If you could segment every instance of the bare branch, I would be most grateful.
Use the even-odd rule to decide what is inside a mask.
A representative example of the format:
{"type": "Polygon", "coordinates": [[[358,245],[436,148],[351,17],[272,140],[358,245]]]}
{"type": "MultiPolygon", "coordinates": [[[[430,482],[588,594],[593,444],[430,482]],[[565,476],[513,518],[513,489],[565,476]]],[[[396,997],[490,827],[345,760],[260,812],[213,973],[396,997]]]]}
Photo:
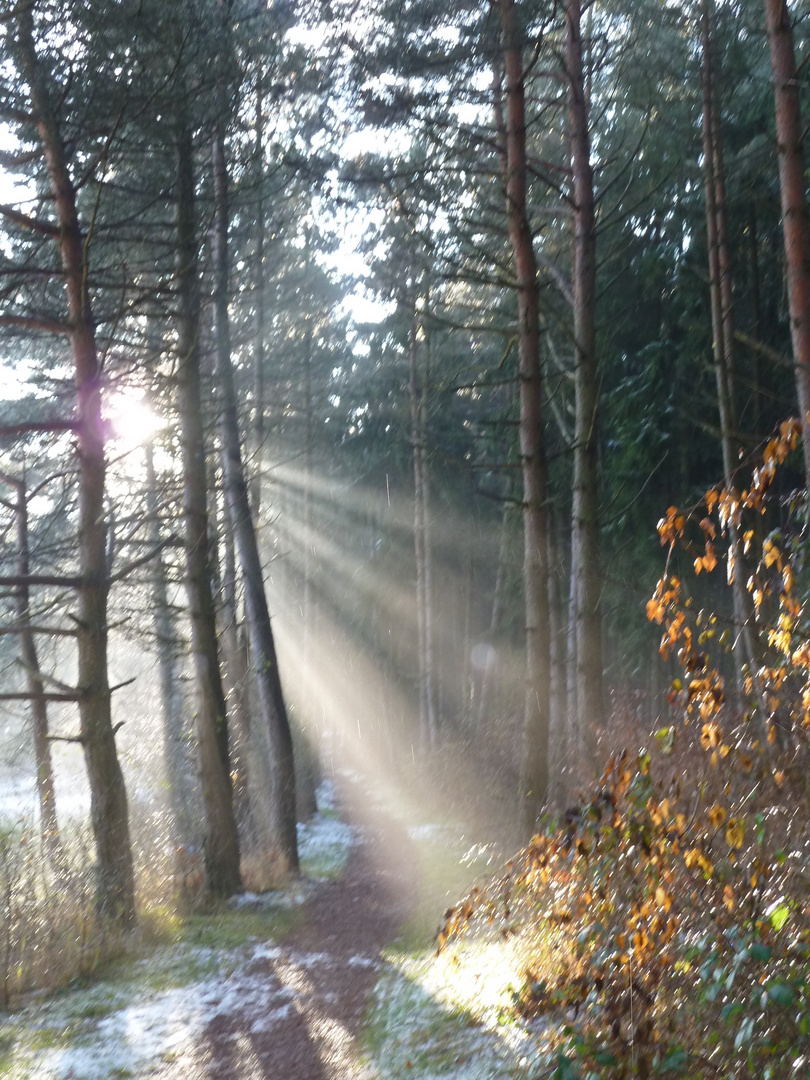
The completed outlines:
{"type": "Polygon", "coordinates": [[[149,552],[127,564],[110,577],[110,584],[119,582],[136,569],[152,560],[164,549],[171,546],[182,546],[182,543],[178,537],[172,535],[153,547],[149,552]]]}
{"type": "MultiPolygon", "coordinates": [[[[0,425],[0,437],[4,437],[27,434],[35,432],[50,432],[73,431],[77,429],[77,421],[55,418],[48,420],[11,425],[0,425]]],[[[4,481],[13,485],[15,481],[9,478],[4,481]]],[[[2,317],[0,317],[0,325],[2,325],[2,317]]]]}
{"type": "Polygon", "coordinates": [[[51,223],[28,215],[7,204],[0,204],[0,216],[23,227],[50,238],[58,238],[60,234],[59,228],[51,223]]]}
{"type": "Polygon", "coordinates": [[[82,587],[83,579],[79,576],[39,575],[24,575],[17,576],[0,577],[0,587],[15,588],[34,586],[48,586],[74,588],[82,587]]]}
{"type": "Polygon", "coordinates": [[[81,695],[80,691],[64,683],[52,676],[28,664],[19,657],[16,664],[41,681],[53,687],[60,693],[70,695],[81,695]]]}
{"type": "Polygon", "coordinates": [[[57,334],[69,334],[71,330],[70,324],[39,316],[35,317],[8,315],[1,315],[0,320],[0,326],[6,326],[47,332],[57,334]]]}
{"type": "Polygon", "coordinates": [[[43,700],[47,702],[75,702],[79,700],[81,696],[78,692],[69,695],[65,694],[45,692],[41,694],[37,693],[36,694],[21,692],[19,693],[0,693],[0,701],[29,701],[34,699],[43,700]]]}

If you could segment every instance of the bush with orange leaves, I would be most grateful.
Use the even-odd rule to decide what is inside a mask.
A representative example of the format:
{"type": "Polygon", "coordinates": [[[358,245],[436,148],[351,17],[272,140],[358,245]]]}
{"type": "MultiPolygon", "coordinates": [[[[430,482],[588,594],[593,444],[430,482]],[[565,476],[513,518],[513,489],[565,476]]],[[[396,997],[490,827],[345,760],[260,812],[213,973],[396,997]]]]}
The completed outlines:
{"type": "Polygon", "coordinates": [[[448,911],[439,945],[486,918],[504,931],[527,934],[525,981],[515,991],[515,1010],[526,1018],[546,1014],[552,1021],[538,1038],[538,1078],[667,1077],[791,1080],[810,1076],[810,602],[804,563],[807,540],[804,530],[762,533],[774,477],[801,437],[799,421],[787,421],[767,446],[746,490],[713,487],[689,514],[672,507],[659,524],[659,535],[669,551],[666,570],[648,605],[648,617],[661,628],[661,654],[676,659],[681,670],[669,693],[669,722],[651,736],[651,747],[611,760],[593,796],[521,851],[498,882],[448,911]],[[725,572],[728,583],[741,573],[744,626],[720,633],[718,616],[694,609],[685,584],[669,572],[677,546],[689,549],[696,574],[725,572]],[[738,685],[729,689],[722,673],[724,653],[735,641],[746,650],[738,685]],[[553,951],[541,946],[550,934],[556,942],[553,951]]]}

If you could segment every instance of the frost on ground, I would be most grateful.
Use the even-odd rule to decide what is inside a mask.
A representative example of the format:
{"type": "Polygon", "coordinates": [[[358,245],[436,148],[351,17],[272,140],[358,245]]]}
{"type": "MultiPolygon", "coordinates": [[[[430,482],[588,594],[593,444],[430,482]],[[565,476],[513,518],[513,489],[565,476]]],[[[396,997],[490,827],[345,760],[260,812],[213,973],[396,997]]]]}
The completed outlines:
{"type": "MultiPolygon", "coordinates": [[[[187,942],[156,950],[115,979],[26,1008],[0,1022],[0,1073],[5,1080],[141,1080],[151,1077],[216,1075],[220,1060],[232,1060],[230,1076],[275,1075],[304,1080],[307,1066],[293,1056],[280,1072],[273,1063],[296,1023],[307,1031],[324,1063],[332,1062],[323,1076],[383,1080],[406,1077],[416,1080],[501,1080],[531,1076],[525,1031],[503,1023],[510,985],[516,984],[517,959],[504,950],[471,942],[437,959],[422,952],[415,957],[391,952],[384,963],[368,941],[369,922],[359,923],[357,942],[341,954],[333,952],[339,912],[331,906],[333,897],[345,896],[338,906],[348,927],[369,894],[375,897],[364,918],[388,901],[378,885],[387,877],[368,860],[372,882],[350,871],[338,881],[318,881],[339,876],[354,843],[386,843],[387,835],[373,824],[362,830],[337,820],[330,784],[320,791],[321,814],[299,829],[300,854],[307,877],[289,890],[234,898],[234,906],[264,911],[312,900],[307,920],[282,944],[256,937],[234,948],[193,947],[187,942]],[[355,1037],[361,1029],[366,992],[377,978],[364,1063],[357,1062],[355,1037]],[[264,1047],[258,1074],[250,1065],[243,1044],[264,1047]],[[216,1049],[224,1056],[201,1065],[201,1046],[216,1049]],[[353,984],[359,988],[346,1011],[346,987],[353,984]],[[369,981],[360,985],[355,979],[367,971],[369,981]],[[357,1028],[348,1014],[356,1012],[357,1028]]],[[[458,846],[458,833],[426,825],[422,841],[458,846]]]]}
{"type": "MultiPolygon", "coordinates": [[[[308,971],[333,961],[327,953],[299,953],[281,948],[268,941],[254,941],[233,949],[199,948],[182,943],[158,950],[136,964],[127,980],[120,978],[34,1005],[0,1020],[0,1072],[6,1080],[107,1080],[145,1076],[193,1048],[208,1025],[218,1017],[239,1018],[241,1030],[266,1031],[288,1016],[296,991],[251,970],[263,961],[282,961],[285,967],[308,971]]],[[[358,840],[358,830],[334,817],[334,794],[329,781],[319,790],[319,804],[327,808],[299,829],[299,851],[305,876],[288,890],[276,890],[263,894],[247,894],[233,898],[232,906],[258,910],[287,908],[304,903],[318,886],[318,877],[335,876],[346,863],[349,847],[358,840]]],[[[368,958],[352,957],[354,964],[372,964],[368,958]]]]}
{"type": "Polygon", "coordinates": [[[483,944],[471,940],[436,957],[431,951],[420,956],[392,956],[375,990],[371,1039],[373,1061],[384,1080],[407,1076],[419,1080],[502,1080],[532,1076],[536,1053],[536,1035],[507,1017],[513,986],[519,982],[520,956],[506,943],[483,944]]]}

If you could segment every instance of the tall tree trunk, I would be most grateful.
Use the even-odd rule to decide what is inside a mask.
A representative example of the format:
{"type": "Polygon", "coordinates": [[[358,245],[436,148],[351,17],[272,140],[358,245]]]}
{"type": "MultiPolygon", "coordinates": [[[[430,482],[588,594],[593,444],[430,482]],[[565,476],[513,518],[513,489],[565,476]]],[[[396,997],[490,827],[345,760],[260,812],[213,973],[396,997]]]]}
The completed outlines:
{"type": "Polygon", "coordinates": [[[220,432],[226,500],[236,543],[243,584],[247,626],[254,664],[260,717],[257,721],[262,738],[266,738],[271,784],[269,795],[280,872],[298,872],[298,860],[295,811],[295,781],[292,739],[282,690],[255,529],[252,518],[241,452],[237,406],[231,359],[228,308],[229,269],[228,260],[228,188],[223,134],[217,130],[212,145],[212,159],[215,201],[215,216],[212,234],[214,273],[214,329],[217,373],[221,395],[220,432]]]}
{"type": "Polygon", "coordinates": [[[30,606],[30,589],[26,580],[30,573],[30,556],[28,522],[28,496],[25,480],[2,473],[0,480],[13,488],[17,497],[13,505],[16,520],[17,572],[21,582],[15,591],[16,618],[20,637],[21,660],[26,674],[27,691],[30,699],[31,718],[36,770],[36,784],[40,815],[40,831],[46,853],[54,860],[61,855],[56,808],[54,775],[49,737],[47,703],[45,685],[41,676],[34,632],[32,628],[30,606]]]}
{"type": "MultiPolygon", "coordinates": [[[[751,294],[751,332],[755,342],[759,343],[762,339],[762,324],[759,255],[758,222],[755,203],[752,202],[749,208],[748,228],[749,238],[749,262],[751,294]]],[[[756,347],[753,351],[753,369],[751,377],[753,384],[753,403],[752,434],[756,445],[766,436],[763,427],[762,353],[760,349],[756,347]]]]}
{"type": "Polygon", "coordinates": [[[225,696],[222,684],[211,580],[211,557],[208,534],[208,515],[204,428],[202,414],[199,336],[200,316],[193,151],[191,135],[184,118],[180,119],[177,136],[178,169],[177,190],[178,397],[184,482],[183,489],[184,541],[191,644],[197,693],[196,726],[199,767],[205,817],[205,864],[207,892],[215,896],[227,896],[239,890],[239,845],[231,790],[225,696]]]}
{"type": "Polygon", "coordinates": [[[504,68],[506,80],[506,120],[500,122],[504,137],[507,219],[517,281],[520,400],[520,448],[523,490],[525,627],[526,637],[526,686],[524,716],[524,747],[519,792],[521,833],[532,835],[548,794],[548,762],[550,666],[548,576],[547,480],[542,409],[542,386],[539,343],[540,335],[537,266],[526,203],[527,169],[523,51],[513,0],[499,0],[504,50],[504,68]]]}
{"type": "MultiPolygon", "coordinates": [[[[701,0],[702,32],[702,105],[703,147],[713,348],[717,387],[725,484],[729,489],[733,487],[740,447],[735,400],[735,344],[732,266],[728,234],[720,110],[717,104],[713,68],[713,40],[714,0],[701,0]]],[[[734,555],[735,571],[732,586],[735,620],[739,630],[736,654],[740,686],[744,682],[745,666],[749,665],[758,696],[763,723],[768,714],[767,704],[757,675],[763,661],[763,646],[757,630],[754,606],[746,584],[749,575],[739,528],[732,524],[729,528],[729,541],[734,555]]]]}
{"type": "Polygon", "coordinates": [[[576,690],[576,750],[586,773],[592,772],[595,762],[594,732],[604,724],[603,679],[598,465],[597,458],[597,420],[599,391],[596,357],[595,327],[596,239],[593,175],[590,159],[589,122],[584,80],[581,29],[581,0],[566,0],[566,53],[574,206],[574,243],[572,277],[574,312],[575,374],[575,442],[572,529],[572,545],[577,555],[571,561],[575,568],[577,685],[576,690]]]}
{"type": "Polygon", "coordinates": [[[414,478],[414,546],[415,552],[420,738],[424,744],[434,744],[436,735],[435,695],[433,689],[430,586],[427,513],[428,513],[427,480],[425,466],[425,424],[424,389],[419,371],[419,321],[415,304],[411,313],[410,340],[409,344],[411,429],[414,478]]]}
{"type": "Polygon", "coordinates": [[[222,537],[221,612],[221,636],[223,664],[223,685],[225,689],[229,724],[230,769],[233,789],[234,807],[242,844],[255,847],[257,840],[255,829],[256,821],[251,804],[267,783],[267,776],[251,747],[252,728],[248,699],[248,676],[249,666],[243,645],[239,615],[235,540],[227,508],[223,508],[218,533],[222,537]]]}
{"type": "Polygon", "coordinates": [[[265,230],[264,175],[264,94],[263,73],[260,66],[257,76],[255,135],[254,152],[255,156],[257,192],[255,229],[256,247],[254,256],[255,292],[255,310],[253,352],[254,395],[253,416],[254,459],[252,483],[252,503],[255,520],[259,521],[261,505],[263,474],[263,462],[265,451],[265,371],[265,283],[264,260],[265,230]]]}
{"type": "MultiPolygon", "coordinates": [[[[163,744],[175,844],[187,848],[193,843],[194,835],[191,787],[183,728],[184,700],[180,685],[177,657],[178,643],[170,606],[166,566],[162,555],[159,551],[152,562],[152,589],[153,623],[156,643],[157,663],[163,718],[163,744]]],[[[150,441],[145,450],[147,493],[147,505],[150,518],[150,540],[157,549],[161,539],[160,501],[157,486],[153,446],[150,441]]]]}
{"type": "Polygon", "coordinates": [[[570,775],[568,742],[569,722],[567,698],[567,622],[564,614],[565,604],[563,597],[564,569],[555,524],[552,520],[550,529],[549,574],[550,661],[551,667],[550,690],[550,748],[549,752],[550,774],[550,798],[558,806],[566,805],[570,775]]]}
{"type": "Polygon", "coordinates": [[[126,792],[115,745],[107,662],[107,609],[109,582],[106,565],[106,531],[104,503],[106,463],[101,405],[101,375],[87,284],[88,277],[87,246],[78,221],[75,190],[69,174],[64,148],[45,73],[37,57],[34,43],[32,4],[22,4],[17,9],[17,41],[24,75],[30,87],[33,115],[47,169],[55,214],[59,227],[58,245],[66,293],[70,343],[77,403],[76,441],[79,460],[79,565],[82,582],[78,592],[77,639],[80,730],[91,796],[91,817],[97,857],[97,910],[127,931],[136,923],[134,879],[126,792]]]}
{"type": "Polygon", "coordinates": [[[791,333],[798,401],[804,427],[803,443],[806,486],[810,492],[810,252],[808,248],[808,232],[802,125],[800,106],[800,85],[796,67],[793,39],[787,0],[764,0],[774,94],[780,181],[780,188],[791,333]]]}
{"type": "MultiPolygon", "coordinates": [[[[509,515],[512,491],[509,483],[503,502],[496,574],[493,591],[488,634],[481,673],[479,696],[475,726],[476,733],[484,736],[491,727],[487,722],[491,706],[493,678],[496,666],[496,652],[493,642],[501,626],[503,608],[504,586],[509,545],[509,515]]],[[[471,580],[467,592],[472,593],[473,584],[471,580]]]]}
{"type": "MultiPolygon", "coordinates": [[[[306,319],[303,362],[304,373],[305,448],[304,453],[305,477],[303,487],[303,509],[302,514],[304,545],[302,570],[303,578],[302,605],[303,627],[303,670],[308,671],[312,662],[314,610],[313,599],[314,546],[315,538],[313,515],[314,444],[315,435],[313,377],[313,336],[312,319],[309,315],[306,319]]],[[[307,715],[293,730],[296,771],[296,820],[307,821],[317,812],[317,788],[319,779],[318,742],[312,710],[314,702],[306,704],[307,715]]],[[[306,244],[307,264],[309,268],[311,238],[307,230],[306,244]]]]}

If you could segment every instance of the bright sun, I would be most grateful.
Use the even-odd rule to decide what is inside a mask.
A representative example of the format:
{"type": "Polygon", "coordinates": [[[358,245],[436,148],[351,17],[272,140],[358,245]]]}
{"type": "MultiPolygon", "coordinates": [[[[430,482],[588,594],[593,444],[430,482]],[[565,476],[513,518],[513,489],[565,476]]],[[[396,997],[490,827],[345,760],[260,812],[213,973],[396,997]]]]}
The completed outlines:
{"type": "Polygon", "coordinates": [[[107,397],[104,406],[104,414],[110,426],[111,437],[120,451],[126,452],[146,444],[165,426],[163,421],[145,401],[145,391],[135,388],[116,390],[107,397]]]}

